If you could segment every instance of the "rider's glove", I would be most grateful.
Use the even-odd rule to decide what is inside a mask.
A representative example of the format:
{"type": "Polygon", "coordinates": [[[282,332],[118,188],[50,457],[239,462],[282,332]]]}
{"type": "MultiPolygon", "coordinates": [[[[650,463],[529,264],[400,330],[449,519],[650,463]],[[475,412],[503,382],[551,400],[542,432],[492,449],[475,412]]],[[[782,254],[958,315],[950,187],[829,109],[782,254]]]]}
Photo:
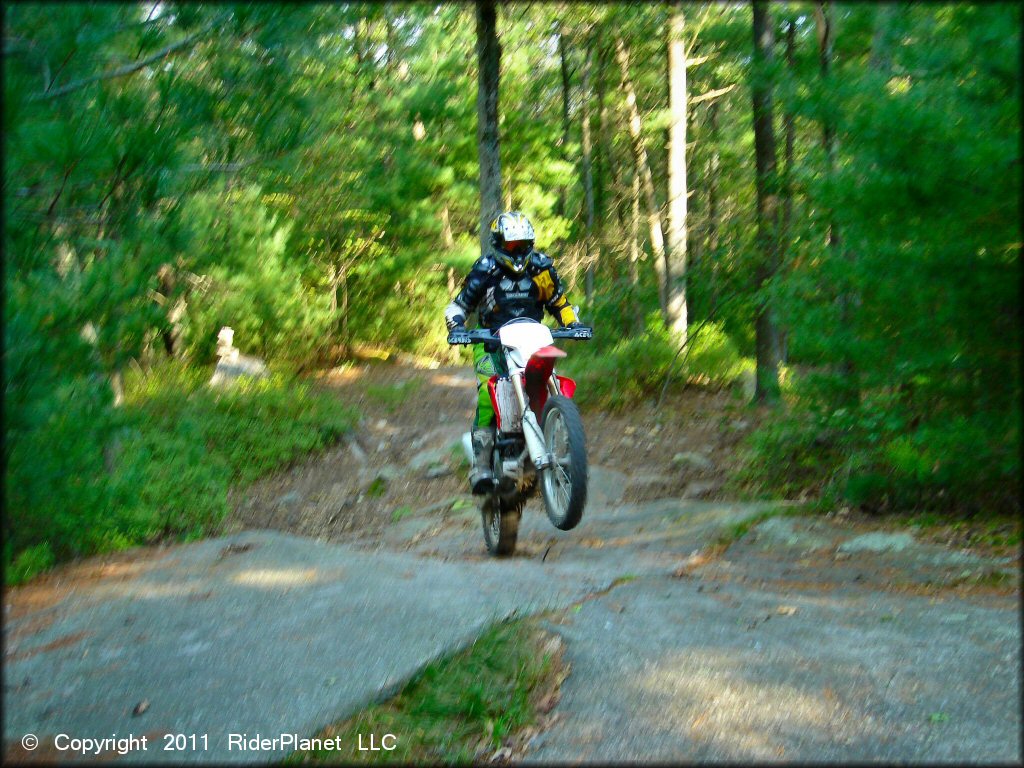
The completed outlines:
{"type": "Polygon", "coordinates": [[[583,327],[585,325],[581,322],[577,321],[574,321],[565,326],[569,329],[574,329],[579,327],[583,327]]]}
{"type": "Polygon", "coordinates": [[[454,316],[446,316],[445,320],[447,328],[449,332],[465,332],[465,316],[461,315],[454,316]]]}

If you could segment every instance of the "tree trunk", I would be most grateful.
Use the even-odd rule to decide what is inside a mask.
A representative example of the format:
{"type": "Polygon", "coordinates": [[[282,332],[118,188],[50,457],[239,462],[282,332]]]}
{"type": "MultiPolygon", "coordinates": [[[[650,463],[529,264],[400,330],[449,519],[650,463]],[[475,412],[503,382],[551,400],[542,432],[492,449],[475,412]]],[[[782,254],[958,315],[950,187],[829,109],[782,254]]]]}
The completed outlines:
{"type": "Polygon", "coordinates": [[[685,342],[687,329],[686,271],[687,265],[687,167],[686,148],[687,126],[687,90],[686,53],[684,41],[685,21],[680,4],[673,3],[669,25],[668,54],[668,66],[671,120],[668,153],[668,234],[667,251],[672,259],[667,270],[669,280],[667,288],[667,316],[670,328],[680,343],[685,342]]]}
{"type": "MultiPolygon", "coordinates": [[[[605,183],[598,185],[597,190],[600,194],[600,238],[606,251],[620,255],[627,252],[629,246],[628,233],[630,228],[629,207],[631,199],[625,187],[626,183],[619,171],[609,134],[616,129],[614,125],[615,114],[609,109],[605,98],[607,61],[610,51],[602,48],[598,56],[599,63],[597,88],[598,110],[599,117],[597,143],[600,153],[601,163],[599,168],[604,169],[605,183]],[[608,235],[608,224],[618,227],[614,237],[608,235]]],[[[616,258],[614,272],[618,276],[622,258],[616,258]]]]}
{"type": "Polygon", "coordinates": [[[639,174],[646,205],[652,257],[658,282],[660,308],[665,326],[670,327],[668,312],[668,284],[669,276],[666,250],[659,206],[657,202],[646,148],[643,141],[641,120],[634,87],[629,74],[629,54],[621,37],[616,37],[615,44],[622,77],[621,84],[629,117],[628,123],[636,167],[639,174]]]}
{"type": "Polygon", "coordinates": [[[769,71],[773,58],[774,33],[765,0],[753,0],[754,67],[752,89],[752,100],[756,169],[757,237],[759,255],[756,276],[758,290],[762,293],[755,318],[756,378],[754,400],[761,403],[776,401],[779,396],[779,339],[773,303],[764,293],[767,285],[777,271],[779,262],[778,239],[778,186],[773,118],[773,97],[769,71]]]}
{"type": "Polygon", "coordinates": [[[606,50],[598,46],[597,31],[593,43],[597,50],[596,89],[597,111],[597,127],[594,182],[595,186],[595,212],[597,219],[598,238],[604,248],[607,244],[607,232],[606,219],[608,214],[607,187],[611,169],[608,167],[610,162],[605,134],[607,130],[607,112],[604,99],[606,79],[606,50]]]}
{"type": "Polygon", "coordinates": [[[641,335],[644,330],[644,320],[639,300],[639,261],[640,257],[639,242],[640,210],[640,180],[638,171],[634,170],[632,178],[631,197],[631,210],[629,234],[629,274],[631,289],[631,297],[634,335],[641,335]]]}
{"type": "Polygon", "coordinates": [[[584,191],[585,217],[585,238],[587,254],[587,264],[585,276],[585,296],[588,307],[593,301],[596,264],[600,256],[594,237],[595,208],[594,201],[594,188],[592,170],[592,150],[590,100],[591,70],[593,61],[592,47],[588,45],[582,79],[582,177],[584,191]]]}
{"type": "Polygon", "coordinates": [[[480,229],[479,236],[482,252],[488,251],[490,246],[489,224],[500,211],[502,202],[500,154],[498,126],[498,98],[500,74],[500,48],[496,32],[496,0],[476,0],[476,28],[477,36],[476,49],[478,65],[478,87],[477,102],[478,124],[477,132],[480,173],[480,229]]]}
{"type": "Polygon", "coordinates": [[[450,251],[454,248],[455,243],[451,226],[449,208],[446,203],[442,209],[441,217],[442,225],[442,239],[443,245],[446,250],[450,251]]]}
{"type": "MultiPolygon", "coordinates": [[[[820,73],[825,90],[829,88],[834,42],[834,31],[830,3],[818,2],[815,8],[815,17],[819,48],[820,73]]],[[[849,344],[843,344],[840,368],[844,385],[843,399],[854,401],[859,398],[859,386],[855,367],[849,344]]],[[[826,161],[826,174],[830,179],[834,177],[837,165],[837,146],[835,125],[827,117],[822,123],[822,138],[826,161]]],[[[840,321],[844,334],[852,330],[854,298],[848,285],[843,285],[838,296],[840,321]]],[[[827,243],[832,259],[836,262],[843,258],[841,238],[835,218],[835,211],[831,208],[828,222],[827,243]]],[[[852,279],[853,263],[847,260],[848,277],[852,279]]]]}
{"type": "Polygon", "coordinates": [[[330,313],[332,317],[337,317],[338,313],[338,293],[341,277],[341,271],[336,263],[331,265],[330,282],[331,287],[330,294],[330,313]]]}
{"type": "Polygon", "coordinates": [[[719,262],[718,185],[719,168],[720,162],[719,158],[718,105],[717,101],[712,101],[708,108],[709,136],[711,149],[708,162],[707,181],[708,196],[706,252],[711,258],[710,312],[715,312],[717,307],[719,262]]]}
{"type": "MultiPolygon", "coordinates": [[[[570,85],[563,28],[560,21],[557,27],[558,50],[560,62],[562,93],[562,112],[563,134],[561,138],[561,147],[563,158],[569,163],[570,115],[570,85]]],[[[558,215],[562,217],[567,216],[567,189],[563,183],[560,187],[557,208],[558,215]]],[[[584,99],[588,93],[584,88],[584,99]]]]}
{"type": "Polygon", "coordinates": [[[346,347],[350,346],[349,325],[349,295],[348,272],[348,265],[347,263],[341,267],[340,276],[340,281],[342,290],[341,313],[341,326],[342,336],[346,347]]]}
{"type": "MultiPolygon", "coordinates": [[[[792,215],[792,173],[794,161],[795,120],[791,107],[788,103],[783,115],[784,145],[784,164],[781,219],[779,241],[781,253],[788,253],[791,245],[790,238],[790,227],[792,215]]],[[[791,77],[795,77],[795,24],[790,18],[786,26],[786,40],[785,55],[786,65],[791,77]]],[[[780,328],[780,361],[785,362],[788,357],[788,331],[784,328],[780,328]]],[[[784,258],[780,261],[789,261],[784,258]]]]}

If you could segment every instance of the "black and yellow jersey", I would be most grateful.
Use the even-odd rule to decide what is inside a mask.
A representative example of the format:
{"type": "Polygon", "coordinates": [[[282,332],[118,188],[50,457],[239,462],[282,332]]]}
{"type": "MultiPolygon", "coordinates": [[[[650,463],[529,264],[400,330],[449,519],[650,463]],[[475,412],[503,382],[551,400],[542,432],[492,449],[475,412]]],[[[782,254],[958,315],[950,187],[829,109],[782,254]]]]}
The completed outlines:
{"type": "Polygon", "coordinates": [[[524,272],[516,275],[503,268],[492,256],[485,254],[475,262],[454,302],[468,314],[475,310],[479,313],[478,326],[486,328],[496,328],[515,318],[526,317],[542,322],[545,308],[563,325],[578,321],[576,314],[567,300],[551,258],[535,250],[529,257],[524,272]]]}

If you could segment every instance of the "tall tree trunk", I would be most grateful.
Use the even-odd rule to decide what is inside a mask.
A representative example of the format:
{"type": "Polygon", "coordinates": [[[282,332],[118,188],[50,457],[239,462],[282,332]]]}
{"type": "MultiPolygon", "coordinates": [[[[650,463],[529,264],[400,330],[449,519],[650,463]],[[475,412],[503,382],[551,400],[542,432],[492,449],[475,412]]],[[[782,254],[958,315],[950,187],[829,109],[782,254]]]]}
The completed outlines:
{"type": "Polygon", "coordinates": [[[779,396],[779,339],[773,303],[765,294],[765,288],[778,269],[779,262],[778,237],[778,185],[775,142],[773,124],[773,97],[769,71],[773,58],[774,36],[773,27],[765,0],[753,0],[754,65],[752,95],[756,172],[758,264],[756,275],[758,290],[762,292],[755,318],[756,375],[754,401],[763,403],[777,400],[779,396]]]}
{"type": "MultiPolygon", "coordinates": [[[[784,146],[784,164],[781,219],[779,241],[782,254],[787,254],[791,246],[790,229],[792,214],[792,174],[794,161],[795,117],[788,102],[783,114],[784,146]]],[[[795,77],[795,24],[791,18],[786,25],[786,35],[785,58],[787,69],[791,77],[795,77]]],[[[788,358],[788,332],[786,328],[780,328],[780,360],[785,363],[788,358]]],[[[780,261],[787,262],[787,258],[783,257],[780,261]]]]}
{"type": "Polygon", "coordinates": [[[584,189],[585,223],[587,262],[585,277],[585,295],[588,307],[593,300],[596,265],[600,255],[600,250],[595,240],[594,233],[595,214],[594,189],[592,170],[592,154],[590,92],[593,57],[592,47],[588,45],[582,78],[582,181],[584,189]]]}
{"type": "Polygon", "coordinates": [[[478,65],[478,87],[477,102],[478,124],[477,132],[480,173],[480,228],[479,237],[482,251],[486,252],[490,246],[489,223],[500,211],[502,202],[500,154],[498,126],[498,103],[500,72],[500,48],[496,32],[496,0],[476,0],[476,49],[478,65]]]}
{"type": "Polygon", "coordinates": [[[669,275],[666,249],[660,211],[656,198],[648,157],[642,134],[642,125],[634,87],[629,72],[629,54],[621,37],[616,37],[615,42],[617,58],[621,68],[621,84],[629,117],[628,121],[636,168],[640,176],[641,185],[646,205],[652,257],[658,282],[660,308],[665,326],[670,327],[668,312],[668,287],[669,275]]]}
{"type": "Polygon", "coordinates": [[[629,233],[629,274],[631,289],[631,297],[633,324],[633,331],[636,336],[644,332],[644,320],[639,300],[639,263],[640,257],[639,238],[640,216],[640,191],[641,185],[638,171],[634,170],[632,175],[631,198],[631,211],[629,233]]]}
{"type": "MultiPolygon", "coordinates": [[[[570,117],[570,85],[563,27],[560,20],[557,26],[558,51],[560,62],[562,101],[562,114],[563,134],[561,138],[561,147],[563,158],[569,163],[570,117]]],[[[567,216],[567,193],[566,184],[561,184],[559,190],[557,209],[558,215],[563,217],[567,216]]],[[[584,88],[584,99],[588,93],[584,88]]]]}
{"type": "MultiPolygon", "coordinates": [[[[610,110],[604,98],[606,87],[607,60],[610,54],[609,50],[603,48],[599,54],[597,93],[599,117],[597,143],[600,153],[601,163],[599,167],[606,172],[602,174],[611,182],[598,185],[597,190],[600,194],[600,239],[607,252],[622,255],[628,251],[628,234],[630,227],[629,209],[630,199],[611,144],[610,133],[615,130],[614,121],[617,113],[610,110]],[[609,236],[608,230],[610,224],[616,236],[609,236]]],[[[614,263],[617,276],[622,260],[618,257],[614,263]]]]}
{"type": "Polygon", "coordinates": [[[687,267],[687,166],[686,149],[687,127],[687,90],[686,53],[684,40],[685,20],[681,7],[676,1],[672,6],[669,25],[668,54],[668,65],[671,121],[668,154],[668,234],[667,251],[671,258],[668,270],[667,301],[667,317],[671,329],[681,343],[686,340],[687,322],[686,271],[687,267]]]}
{"type": "MultiPolygon", "coordinates": [[[[820,73],[824,88],[828,91],[830,83],[834,44],[834,29],[830,3],[818,2],[815,8],[815,17],[819,48],[820,73]]],[[[843,349],[840,366],[844,387],[843,395],[846,400],[854,401],[859,398],[859,386],[855,367],[849,344],[842,344],[843,349]]],[[[837,165],[837,143],[835,126],[831,119],[827,118],[822,121],[822,139],[826,162],[826,174],[830,179],[834,177],[837,165]]],[[[838,296],[840,321],[844,334],[852,330],[854,298],[848,285],[843,285],[838,296]]],[[[837,261],[844,258],[839,230],[835,217],[835,212],[833,207],[829,213],[827,243],[832,259],[837,261]]],[[[853,264],[848,258],[847,265],[848,279],[852,278],[853,264]]]]}
{"type": "Polygon", "coordinates": [[[715,312],[717,307],[719,263],[719,231],[718,192],[720,157],[719,159],[718,101],[712,101],[708,108],[709,136],[711,150],[709,154],[707,176],[708,204],[707,217],[707,237],[706,252],[711,258],[710,312],[715,312]]]}
{"type": "Polygon", "coordinates": [[[343,341],[346,348],[350,346],[349,323],[349,294],[348,271],[349,265],[347,262],[341,266],[340,275],[340,282],[342,291],[341,312],[341,329],[343,341]]]}
{"type": "Polygon", "coordinates": [[[597,48],[596,77],[595,85],[597,105],[596,145],[594,182],[595,186],[595,212],[597,219],[597,236],[603,248],[607,247],[607,219],[609,211],[608,198],[608,183],[614,169],[610,167],[611,159],[609,155],[608,142],[606,137],[608,116],[605,102],[607,50],[604,46],[599,46],[598,39],[599,32],[595,30],[593,44],[597,48]]]}
{"type": "Polygon", "coordinates": [[[455,245],[450,219],[449,207],[446,202],[442,208],[441,216],[442,230],[442,240],[444,248],[449,251],[453,249],[455,245]]]}

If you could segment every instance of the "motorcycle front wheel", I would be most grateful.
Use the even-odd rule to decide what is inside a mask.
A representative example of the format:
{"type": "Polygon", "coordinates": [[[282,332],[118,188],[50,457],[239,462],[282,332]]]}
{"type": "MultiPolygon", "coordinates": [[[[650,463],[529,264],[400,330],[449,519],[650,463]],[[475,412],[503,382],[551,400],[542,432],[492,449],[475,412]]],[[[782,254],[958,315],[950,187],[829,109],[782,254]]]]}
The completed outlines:
{"type": "Polygon", "coordinates": [[[542,421],[545,449],[552,458],[552,464],[541,472],[541,487],[547,514],[553,525],[560,530],[571,530],[580,522],[586,501],[588,475],[585,439],[581,417],[575,403],[569,398],[559,395],[549,397],[543,410],[542,421]]]}

